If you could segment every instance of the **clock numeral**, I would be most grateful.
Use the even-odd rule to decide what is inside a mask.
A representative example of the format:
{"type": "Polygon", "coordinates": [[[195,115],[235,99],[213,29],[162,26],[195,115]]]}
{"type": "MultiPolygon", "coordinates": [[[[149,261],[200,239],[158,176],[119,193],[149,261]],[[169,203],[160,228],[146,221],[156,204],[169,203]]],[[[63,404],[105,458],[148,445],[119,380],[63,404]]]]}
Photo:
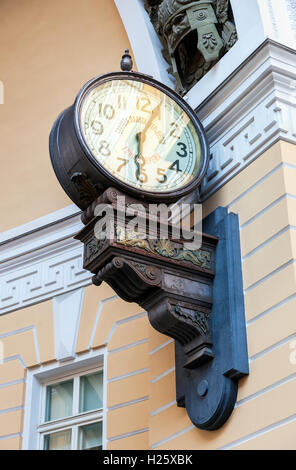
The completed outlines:
{"type": "Polygon", "coordinates": [[[146,97],[142,97],[137,100],[136,109],[141,111],[143,112],[150,113],[151,109],[150,111],[151,104],[150,99],[146,97]]]}
{"type": "Polygon", "coordinates": [[[124,162],[125,163],[120,164],[117,169],[117,172],[120,172],[123,167],[127,164],[129,160],[123,158],[117,157],[117,160],[124,162]]]}
{"type": "Polygon", "coordinates": [[[146,174],[144,169],[141,169],[141,173],[137,171],[136,173],[136,177],[139,182],[142,183],[146,183],[148,180],[148,175],[146,174]]]}
{"type": "Polygon", "coordinates": [[[172,163],[172,165],[167,169],[172,170],[178,172],[182,172],[181,168],[180,170],[179,160],[176,160],[176,161],[172,163]]]}
{"type": "Polygon", "coordinates": [[[175,139],[179,139],[181,134],[180,127],[176,122],[171,122],[170,125],[171,129],[167,131],[167,134],[162,138],[161,142],[164,146],[166,144],[168,139],[171,137],[172,137],[175,139]]]}
{"type": "Polygon", "coordinates": [[[183,142],[178,142],[177,146],[179,146],[182,153],[181,153],[178,151],[176,152],[179,157],[184,158],[188,156],[187,147],[183,142]]]}
{"type": "Polygon", "coordinates": [[[166,170],[158,168],[157,170],[157,174],[162,177],[162,179],[158,178],[155,179],[160,183],[165,183],[167,181],[167,177],[165,173],[166,170]]]}
{"type": "Polygon", "coordinates": [[[94,134],[98,135],[102,135],[104,130],[104,128],[101,122],[97,120],[93,120],[95,121],[92,121],[91,126],[94,134]]]}
{"type": "Polygon", "coordinates": [[[113,119],[115,115],[115,111],[112,105],[108,104],[104,105],[104,107],[102,103],[99,103],[99,115],[101,118],[102,114],[106,119],[111,120],[113,119]]]}
{"type": "Polygon", "coordinates": [[[101,141],[100,146],[98,151],[102,154],[100,155],[106,156],[110,156],[111,154],[110,147],[109,149],[109,144],[108,142],[104,140],[105,141],[101,141]]]}
{"type": "Polygon", "coordinates": [[[135,163],[137,168],[136,171],[136,176],[137,180],[141,183],[146,183],[148,179],[148,175],[145,172],[144,166],[146,162],[145,161],[144,157],[142,155],[138,155],[135,159],[135,163]]]}
{"type": "Polygon", "coordinates": [[[164,109],[162,112],[162,108],[161,107],[162,103],[160,102],[153,110],[152,115],[153,117],[153,121],[155,119],[161,120],[161,114],[163,111],[164,114],[164,109]]]}
{"type": "Polygon", "coordinates": [[[172,138],[173,137],[177,139],[180,138],[181,133],[180,132],[180,127],[176,122],[172,122],[171,124],[170,122],[171,130],[169,134],[172,138]]]}
{"type": "Polygon", "coordinates": [[[119,95],[118,98],[118,108],[121,109],[126,109],[127,105],[126,97],[121,95],[119,95]]]}

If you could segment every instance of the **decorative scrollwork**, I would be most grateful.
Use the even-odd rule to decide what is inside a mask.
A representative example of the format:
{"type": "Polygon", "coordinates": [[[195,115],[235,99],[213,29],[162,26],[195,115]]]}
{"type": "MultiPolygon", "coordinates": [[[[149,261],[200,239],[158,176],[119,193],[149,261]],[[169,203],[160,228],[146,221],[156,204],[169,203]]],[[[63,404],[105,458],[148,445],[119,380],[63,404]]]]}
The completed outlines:
{"type": "Polygon", "coordinates": [[[147,266],[147,265],[136,262],[134,262],[130,263],[134,266],[134,268],[142,273],[150,280],[154,281],[158,279],[159,277],[159,270],[158,270],[152,266],[147,266]]]}
{"type": "Polygon", "coordinates": [[[176,305],[174,311],[174,313],[178,316],[190,321],[191,322],[197,327],[201,334],[207,337],[209,337],[210,333],[208,322],[209,316],[209,312],[204,312],[190,309],[179,306],[181,305],[176,305]]]}
{"type": "Polygon", "coordinates": [[[72,175],[71,180],[74,183],[79,195],[80,202],[85,205],[86,204],[90,204],[103,192],[103,188],[98,184],[94,184],[86,173],[77,172],[72,175]]]}
{"type": "Polygon", "coordinates": [[[216,47],[217,43],[217,41],[213,34],[214,33],[207,33],[202,36],[203,45],[204,45],[206,49],[212,49],[212,50],[216,47]]]}
{"type": "Polygon", "coordinates": [[[103,283],[102,282],[113,276],[116,271],[120,269],[124,266],[124,262],[121,258],[117,257],[114,257],[111,262],[107,264],[100,270],[98,272],[94,277],[93,275],[92,281],[94,285],[99,286],[103,283]]]}
{"type": "Polygon", "coordinates": [[[98,253],[103,249],[107,242],[106,238],[104,239],[98,239],[94,236],[85,246],[85,251],[84,262],[88,262],[95,258],[98,253]]]}
{"type": "Polygon", "coordinates": [[[144,234],[140,239],[140,234],[137,232],[127,232],[117,227],[117,243],[127,246],[138,248],[146,251],[169,259],[191,263],[196,266],[207,269],[211,269],[211,252],[203,249],[198,249],[194,250],[186,249],[183,245],[179,245],[169,240],[161,239],[146,239],[144,234]]]}

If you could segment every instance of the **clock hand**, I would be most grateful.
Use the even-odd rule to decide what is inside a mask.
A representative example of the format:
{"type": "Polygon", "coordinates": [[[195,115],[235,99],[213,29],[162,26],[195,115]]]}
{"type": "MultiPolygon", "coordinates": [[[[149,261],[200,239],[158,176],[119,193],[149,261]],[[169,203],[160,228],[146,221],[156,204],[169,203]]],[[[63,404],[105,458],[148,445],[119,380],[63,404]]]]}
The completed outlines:
{"type": "Polygon", "coordinates": [[[141,169],[140,167],[140,163],[138,161],[140,157],[140,146],[141,138],[141,134],[140,132],[136,134],[136,138],[138,147],[138,151],[136,155],[135,156],[134,160],[136,167],[136,178],[139,179],[141,169]]]}
{"type": "MultiPolygon", "coordinates": [[[[154,108],[149,119],[146,124],[144,128],[141,132],[140,134],[141,136],[141,142],[142,146],[146,139],[146,135],[152,123],[158,114],[159,114],[159,120],[160,118],[160,108],[162,104],[161,100],[158,105],[154,108]]],[[[142,150],[140,147],[140,151],[142,154],[142,150]]]]}
{"type": "Polygon", "coordinates": [[[137,132],[136,137],[138,145],[138,152],[135,156],[134,161],[137,168],[136,171],[136,177],[138,181],[139,181],[141,185],[147,181],[147,175],[144,168],[145,164],[145,159],[141,153],[140,148],[141,150],[141,138],[142,132],[137,132]]]}

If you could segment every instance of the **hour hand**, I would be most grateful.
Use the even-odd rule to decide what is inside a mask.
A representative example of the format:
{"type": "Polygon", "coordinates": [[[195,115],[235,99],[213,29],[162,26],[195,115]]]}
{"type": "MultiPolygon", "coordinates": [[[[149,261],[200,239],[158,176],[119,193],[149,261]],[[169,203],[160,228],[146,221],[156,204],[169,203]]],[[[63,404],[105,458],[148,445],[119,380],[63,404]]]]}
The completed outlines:
{"type": "Polygon", "coordinates": [[[135,155],[134,160],[137,169],[136,171],[136,175],[139,172],[140,168],[139,162],[138,161],[140,157],[141,153],[141,147],[140,149],[141,143],[141,134],[142,133],[138,132],[135,137],[136,137],[137,145],[137,151],[135,155]]]}
{"type": "Polygon", "coordinates": [[[138,132],[136,135],[136,137],[138,148],[138,155],[139,157],[142,153],[142,132],[138,132]]]}

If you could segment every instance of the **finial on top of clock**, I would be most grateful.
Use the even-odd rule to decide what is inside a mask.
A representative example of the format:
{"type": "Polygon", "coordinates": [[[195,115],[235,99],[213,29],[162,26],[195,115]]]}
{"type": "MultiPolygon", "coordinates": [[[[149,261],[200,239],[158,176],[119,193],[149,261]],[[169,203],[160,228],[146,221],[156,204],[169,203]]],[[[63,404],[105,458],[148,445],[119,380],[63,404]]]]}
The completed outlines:
{"type": "Polygon", "coordinates": [[[131,55],[129,53],[129,49],[126,49],[124,54],[122,57],[120,65],[122,71],[131,71],[133,66],[133,63],[131,55]]]}

